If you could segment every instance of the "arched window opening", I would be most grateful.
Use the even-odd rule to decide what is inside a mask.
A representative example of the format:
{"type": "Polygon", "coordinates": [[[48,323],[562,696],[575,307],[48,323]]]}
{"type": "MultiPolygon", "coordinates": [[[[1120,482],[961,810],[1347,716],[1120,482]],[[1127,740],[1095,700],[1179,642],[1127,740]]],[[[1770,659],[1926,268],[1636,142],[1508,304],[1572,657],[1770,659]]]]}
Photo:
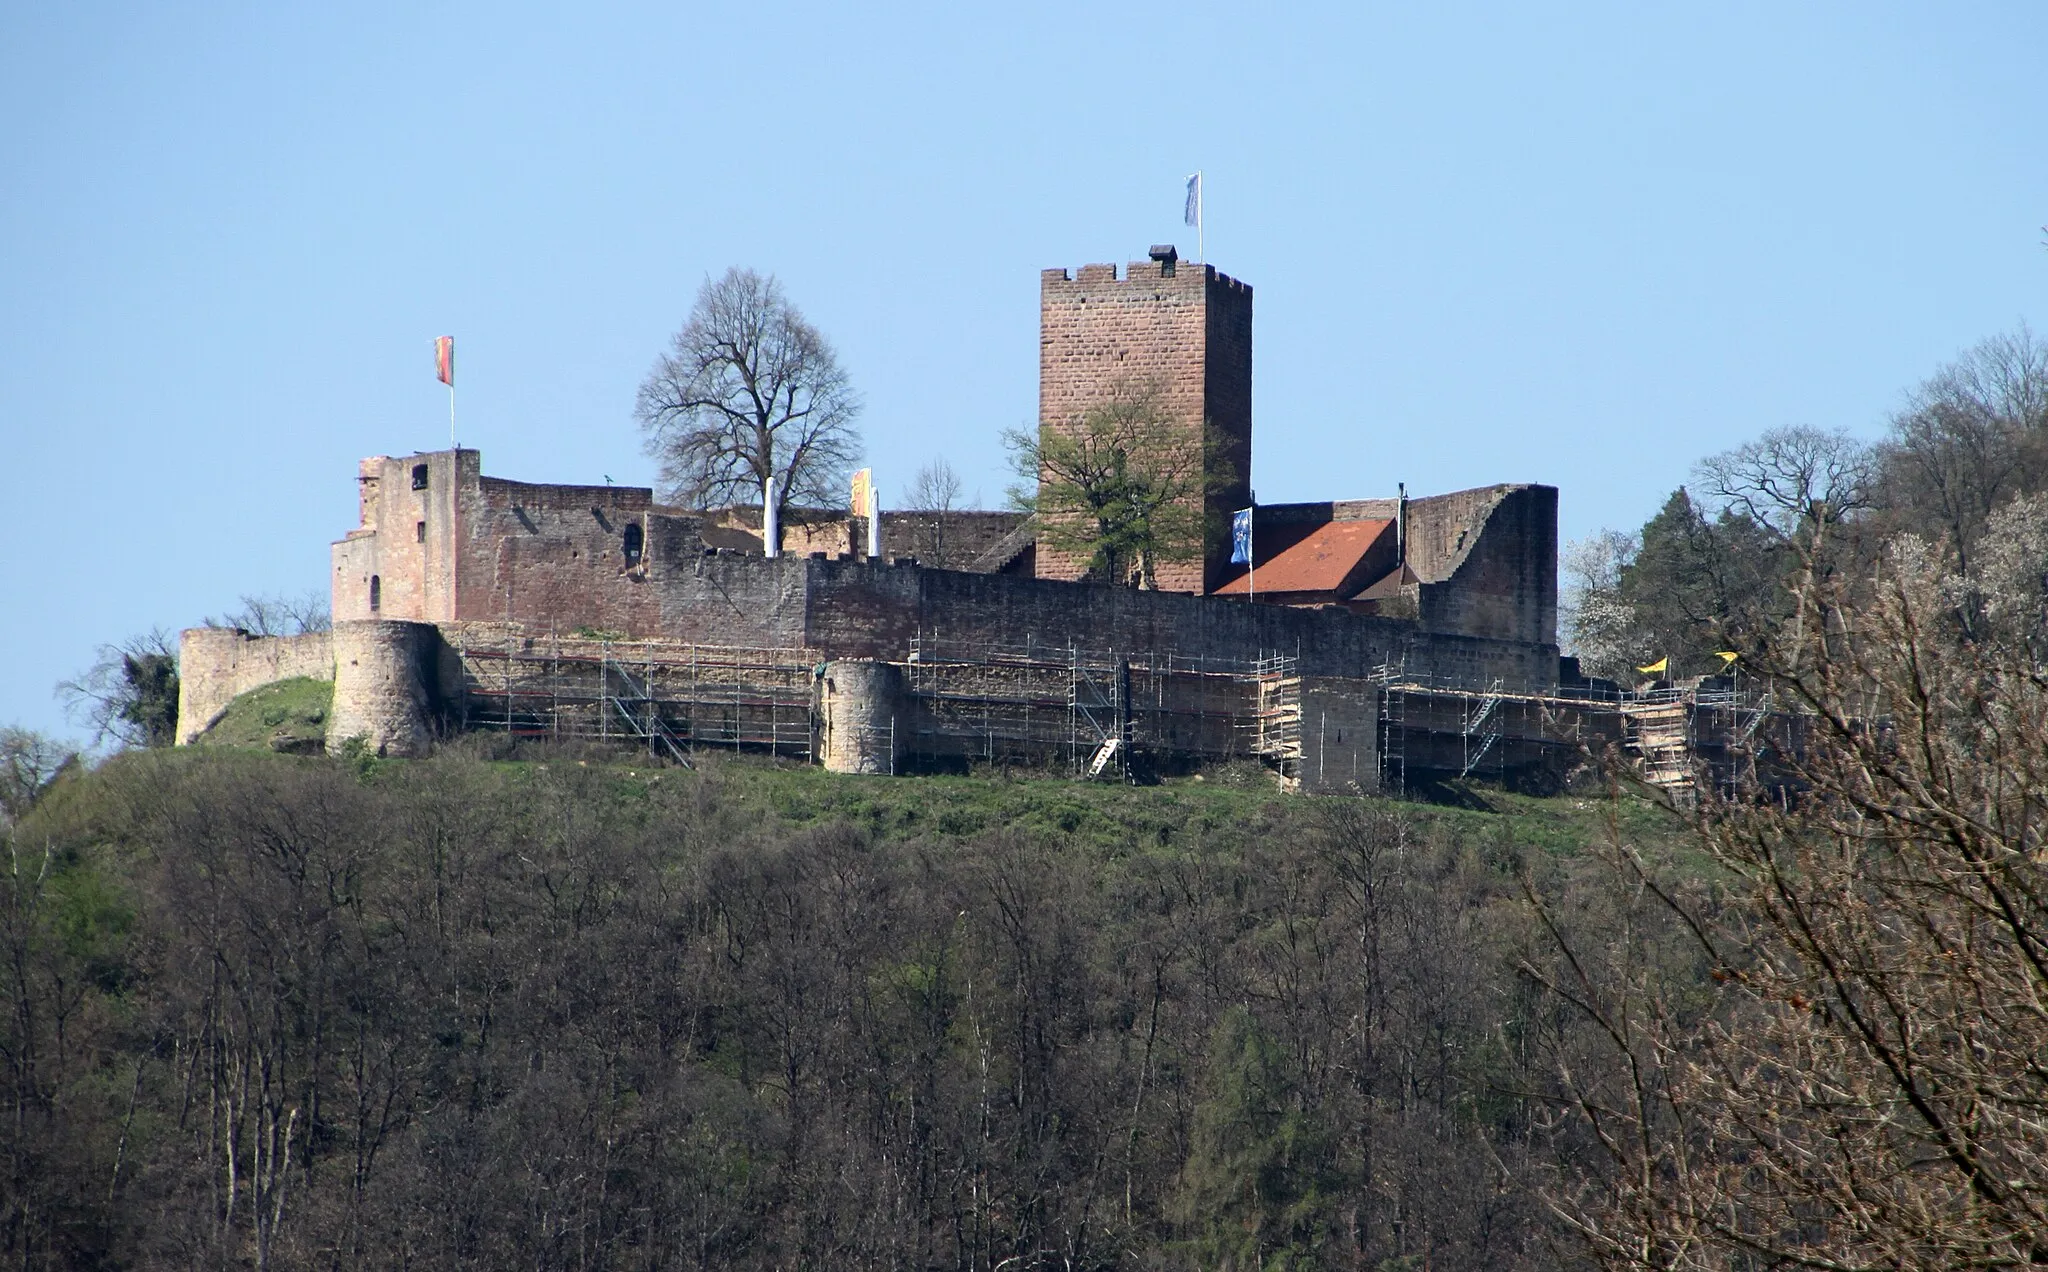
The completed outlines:
{"type": "Polygon", "coordinates": [[[374,613],[379,611],[381,607],[381,576],[373,575],[370,580],[369,589],[369,609],[374,613]]]}
{"type": "Polygon", "coordinates": [[[643,554],[644,536],[642,527],[638,523],[627,525],[623,532],[623,551],[626,567],[631,568],[637,566],[643,554]]]}

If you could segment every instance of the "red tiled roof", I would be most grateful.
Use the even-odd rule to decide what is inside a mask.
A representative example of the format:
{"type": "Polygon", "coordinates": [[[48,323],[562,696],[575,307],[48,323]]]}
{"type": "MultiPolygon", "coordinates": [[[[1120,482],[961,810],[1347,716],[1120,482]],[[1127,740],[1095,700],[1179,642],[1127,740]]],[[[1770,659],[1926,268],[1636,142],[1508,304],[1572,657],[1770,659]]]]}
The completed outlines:
{"type": "Polygon", "coordinates": [[[1247,595],[1254,581],[1259,594],[1277,593],[1332,592],[1339,588],[1381,536],[1389,532],[1393,524],[1391,520],[1332,521],[1316,527],[1302,539],[1257,562],[1255,581],[1248,574],[1239,574],[1215,590],[1218,595],[1247,595]]]}

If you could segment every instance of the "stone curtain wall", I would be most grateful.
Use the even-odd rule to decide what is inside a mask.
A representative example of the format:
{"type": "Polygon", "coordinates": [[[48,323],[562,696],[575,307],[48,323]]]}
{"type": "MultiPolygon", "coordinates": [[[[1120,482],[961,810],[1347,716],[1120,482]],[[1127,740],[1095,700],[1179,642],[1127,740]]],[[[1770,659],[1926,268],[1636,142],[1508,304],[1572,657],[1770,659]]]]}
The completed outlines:
{"type": "MultiPolygon", "coordinates": [[[[1205,421],[1229,437],[1223,455],[1232,468],[1233,484],[1207,499],[1209,513],[1245,506],[1251,454],[1251,288],[1204,265],[1148,261],[1130,263],[1121,279],[1112,264],[1086,264],[1073,276],[1061,268],[1041,272],[1041,428],[1070,430],[1118,386],[1155,385],[1168,420],[1158,445],[1200,452],[1205,421]]],[[[1221,565],[1213,543],[1199,560],[1161,564],[1156,571],[1161,589],[1202,594],[1216,581],[1221,565]]],[[[1081,577],[1086,560],[1040,542],[1037,559],[1039,577],[1070,580],[1081,577]]]]}
{"type": "MultiPolygon", "coordinates": [[[[1353,781],[1374,743],[1362,735],[1364,679],[1390,663],[1407,675],[1466,686],[1540,692],[1555,686],[1555,490],[1507,485],[1410,502],[1410,554],[1421,581],[1421,621],[1356,614],[1341,609],[1257,605],[1017,575],[986,575],[817,554],[774,559],[705,543],[731,534],[696,515],[657,505],[647,488],[537,485],[481,478],[475,451],[372,460],[363,469],[364,524],[335,547],[337,628],[350,632],[352,688],[337,687],[337,714],[391,754],[419,750],[439,679],[425,643],[399,638],[403,617],[455,608],[462,622],[515,623],[531,636],[591,634],[723,646],[814,650],[822,658],[904,662],[918,643],[944,657],[1026,649],[1057,664],[1068,650],[1233,669],[1266,654],[1296,655],[1304,677],[1355,683],[1323,689],[1322,720],[1337,722],[1316,744],[1319,770],[1353,781]],[[367,620],[367,579],[381,577],[380,620],[367,620]],[[427,488],[411,489],[415,464],[427,465],[427,488]],[[630,561],[625,547],[635,530],[642,550],[630,561]]],[[[187,719],[199,728],[238,693],[307,666],[231,633],[200,633],[192,643],[187,719]]],[[[1283,519],[1310,521],[1389,514],[1392,500],[1274,508],[1283,519]]],[[[1161,700],[1155,728],[1168,735],[1200,728],[1206,709],[1183,721],[1161,700]]],[[[1161,738],[1207,752],[1211,738],[1161,738]]],[[[326,676],[334,655],[310,655],[326,676]]],[[[1127,289],[1143,277],[1105,284],[1127,289]]]]}
{"type": "MultiPolygon", "coordinates": [[[[1176,594],[1021,577],[923,569],[908,562],[875,564],[847,559],[754,556],[689,547],[692,521],[651,515],[650,547],[659,549],[643,582],[585,568],[587,560],[536,560],[537,571],[517,566],[512,619],[537,632],[601,625],[622,634],[715,645],[816,649],[827,657],[901,661],[919,639],[965,654],[984,647],[1092,650],[1241,662],[1266,654],[1297,655],[1306,675],[1365,677],[1387,661],[1403,662],[1410,673],[1481,686],[1500,678],[1510,687],[1547,690],[1557,683],[1556,645],[1424,631],[1415,622],[1355,615],[1345,611],[1222,602],[1176,594]]],[[[482,621],[501,621],[502,613],[476,615],[482,621]]]]}
{"type": "Polygon", "coordinates": [[[330,633],[321,632],[289,637],[255,637],[237,629],[197,628],[181,632],[179,655],[179,710],[176,745],[189,745],[219,718],[236,696],[267,684],[296,677],[333,680],[335,667],[330,633]]]}
{"type": "MultiPolygon", "coordinates": [[[[845,647],[851,656],[899,658],[921,632],[994,645],[1079,642],[1093,648],[1156,649],[1232,660],[1313,647],[1339,676],[1404,655],[1420,673],[1546,688],[1555,683],[1556,490],[1540,486],[1499,486],[1409,501],[1409,562],[1420,577],[1420,622],[1263,605],[1194,603],[1184,596],[893,565],[855,566],[849,558],[786,555],[775,560],[706,545],[702,518],[655,504],[647,488],[537,485],[479,477],[473,450],[374,461],[374,522],[336,545],[338,620],[367,619],[367,579],[381,575],[383,620],[441,621],[436,612],[456,604],[462,621],[517,622],[537,631],[596,631],[724,645],[845,647]],[[410,489],[413,464],[428,465],[428,489],[410,489]],[[641,556],[629,563],[624,546],[632,528],[640,533],[641,556]]],[[[1273,508],[1274,515],[1337,520],[1392,513],[1392,500],[1273,508]]],[[[1202,279],[1185,266],[1171,283],[1202,279]]],[[[1146,281],[1139,277],[1106,284],[1120,290],[1146,281]]]]}
{"type": "Polygon", "coordinates": [[[1345,611],[1222,602],[1168,593],[1014,577],[813,560],[808,563],[805,639],[795,642],[841,657],[902,659],[916,636],[935,642],[940,655],[987,646],[1048,651],[1067,647],[1242,662],[1268,653],[1299,656],[1304,675],[1364,677],[1389,660],[1404,663],[1409,673],[1482,686],[1500,678],[1508,686],[1531,691],[1556,686],[1558,651],[1554,645],[1424,631],[1414,622],[1356,615],[1345,611]]]}
{"type": "Polygon", "coordinates": [[[645,487],[545,485],[486,478],[463,495],[460,546],[463,575],[458,617],[466,621],[516,621],[543,628],[553,625],[565,632],[581,627],[639,634],[657,631],[662,620],[658,590],[650,581],[674,570],[678,562],[702,551],[699,521],[657,508],[645,487]],[[627,531],[637,527],[641,540],[639,560],[627,562],[627,531]]]}

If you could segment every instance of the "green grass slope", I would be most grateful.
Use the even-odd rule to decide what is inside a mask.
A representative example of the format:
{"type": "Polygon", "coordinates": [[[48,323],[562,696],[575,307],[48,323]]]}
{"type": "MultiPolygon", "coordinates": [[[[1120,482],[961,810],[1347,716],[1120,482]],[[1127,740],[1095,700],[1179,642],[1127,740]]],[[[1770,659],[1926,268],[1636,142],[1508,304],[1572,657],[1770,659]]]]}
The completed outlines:
{"type": "Polygon", "coordinates": [[[263,686],[236,697],[221,718],[196,740],[199,745],[301,752],[317,751],[324,745],[333,689],[332,682],[300,677],[263,686]]]}

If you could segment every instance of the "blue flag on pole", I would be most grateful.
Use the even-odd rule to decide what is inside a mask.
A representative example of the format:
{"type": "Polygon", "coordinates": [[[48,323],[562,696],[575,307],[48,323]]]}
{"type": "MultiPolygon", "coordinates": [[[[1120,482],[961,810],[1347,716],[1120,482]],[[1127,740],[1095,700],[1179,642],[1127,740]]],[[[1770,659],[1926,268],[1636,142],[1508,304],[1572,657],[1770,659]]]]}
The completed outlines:
{"type": "Polygon", "coordinates": [[[1188,176],[1186,184],[1186,193],[1184,211],[1184,224],[1188,226],[1198,226],[1200,222],[1201,204],[1201,176],[1199,172],[1188,176]]]}
{"type": "Polygon", "coordinates": [[[1248,508],[1232,514],[1232,563],[1250,565],[1252,561],[1252,509],[1248,508]]]}

